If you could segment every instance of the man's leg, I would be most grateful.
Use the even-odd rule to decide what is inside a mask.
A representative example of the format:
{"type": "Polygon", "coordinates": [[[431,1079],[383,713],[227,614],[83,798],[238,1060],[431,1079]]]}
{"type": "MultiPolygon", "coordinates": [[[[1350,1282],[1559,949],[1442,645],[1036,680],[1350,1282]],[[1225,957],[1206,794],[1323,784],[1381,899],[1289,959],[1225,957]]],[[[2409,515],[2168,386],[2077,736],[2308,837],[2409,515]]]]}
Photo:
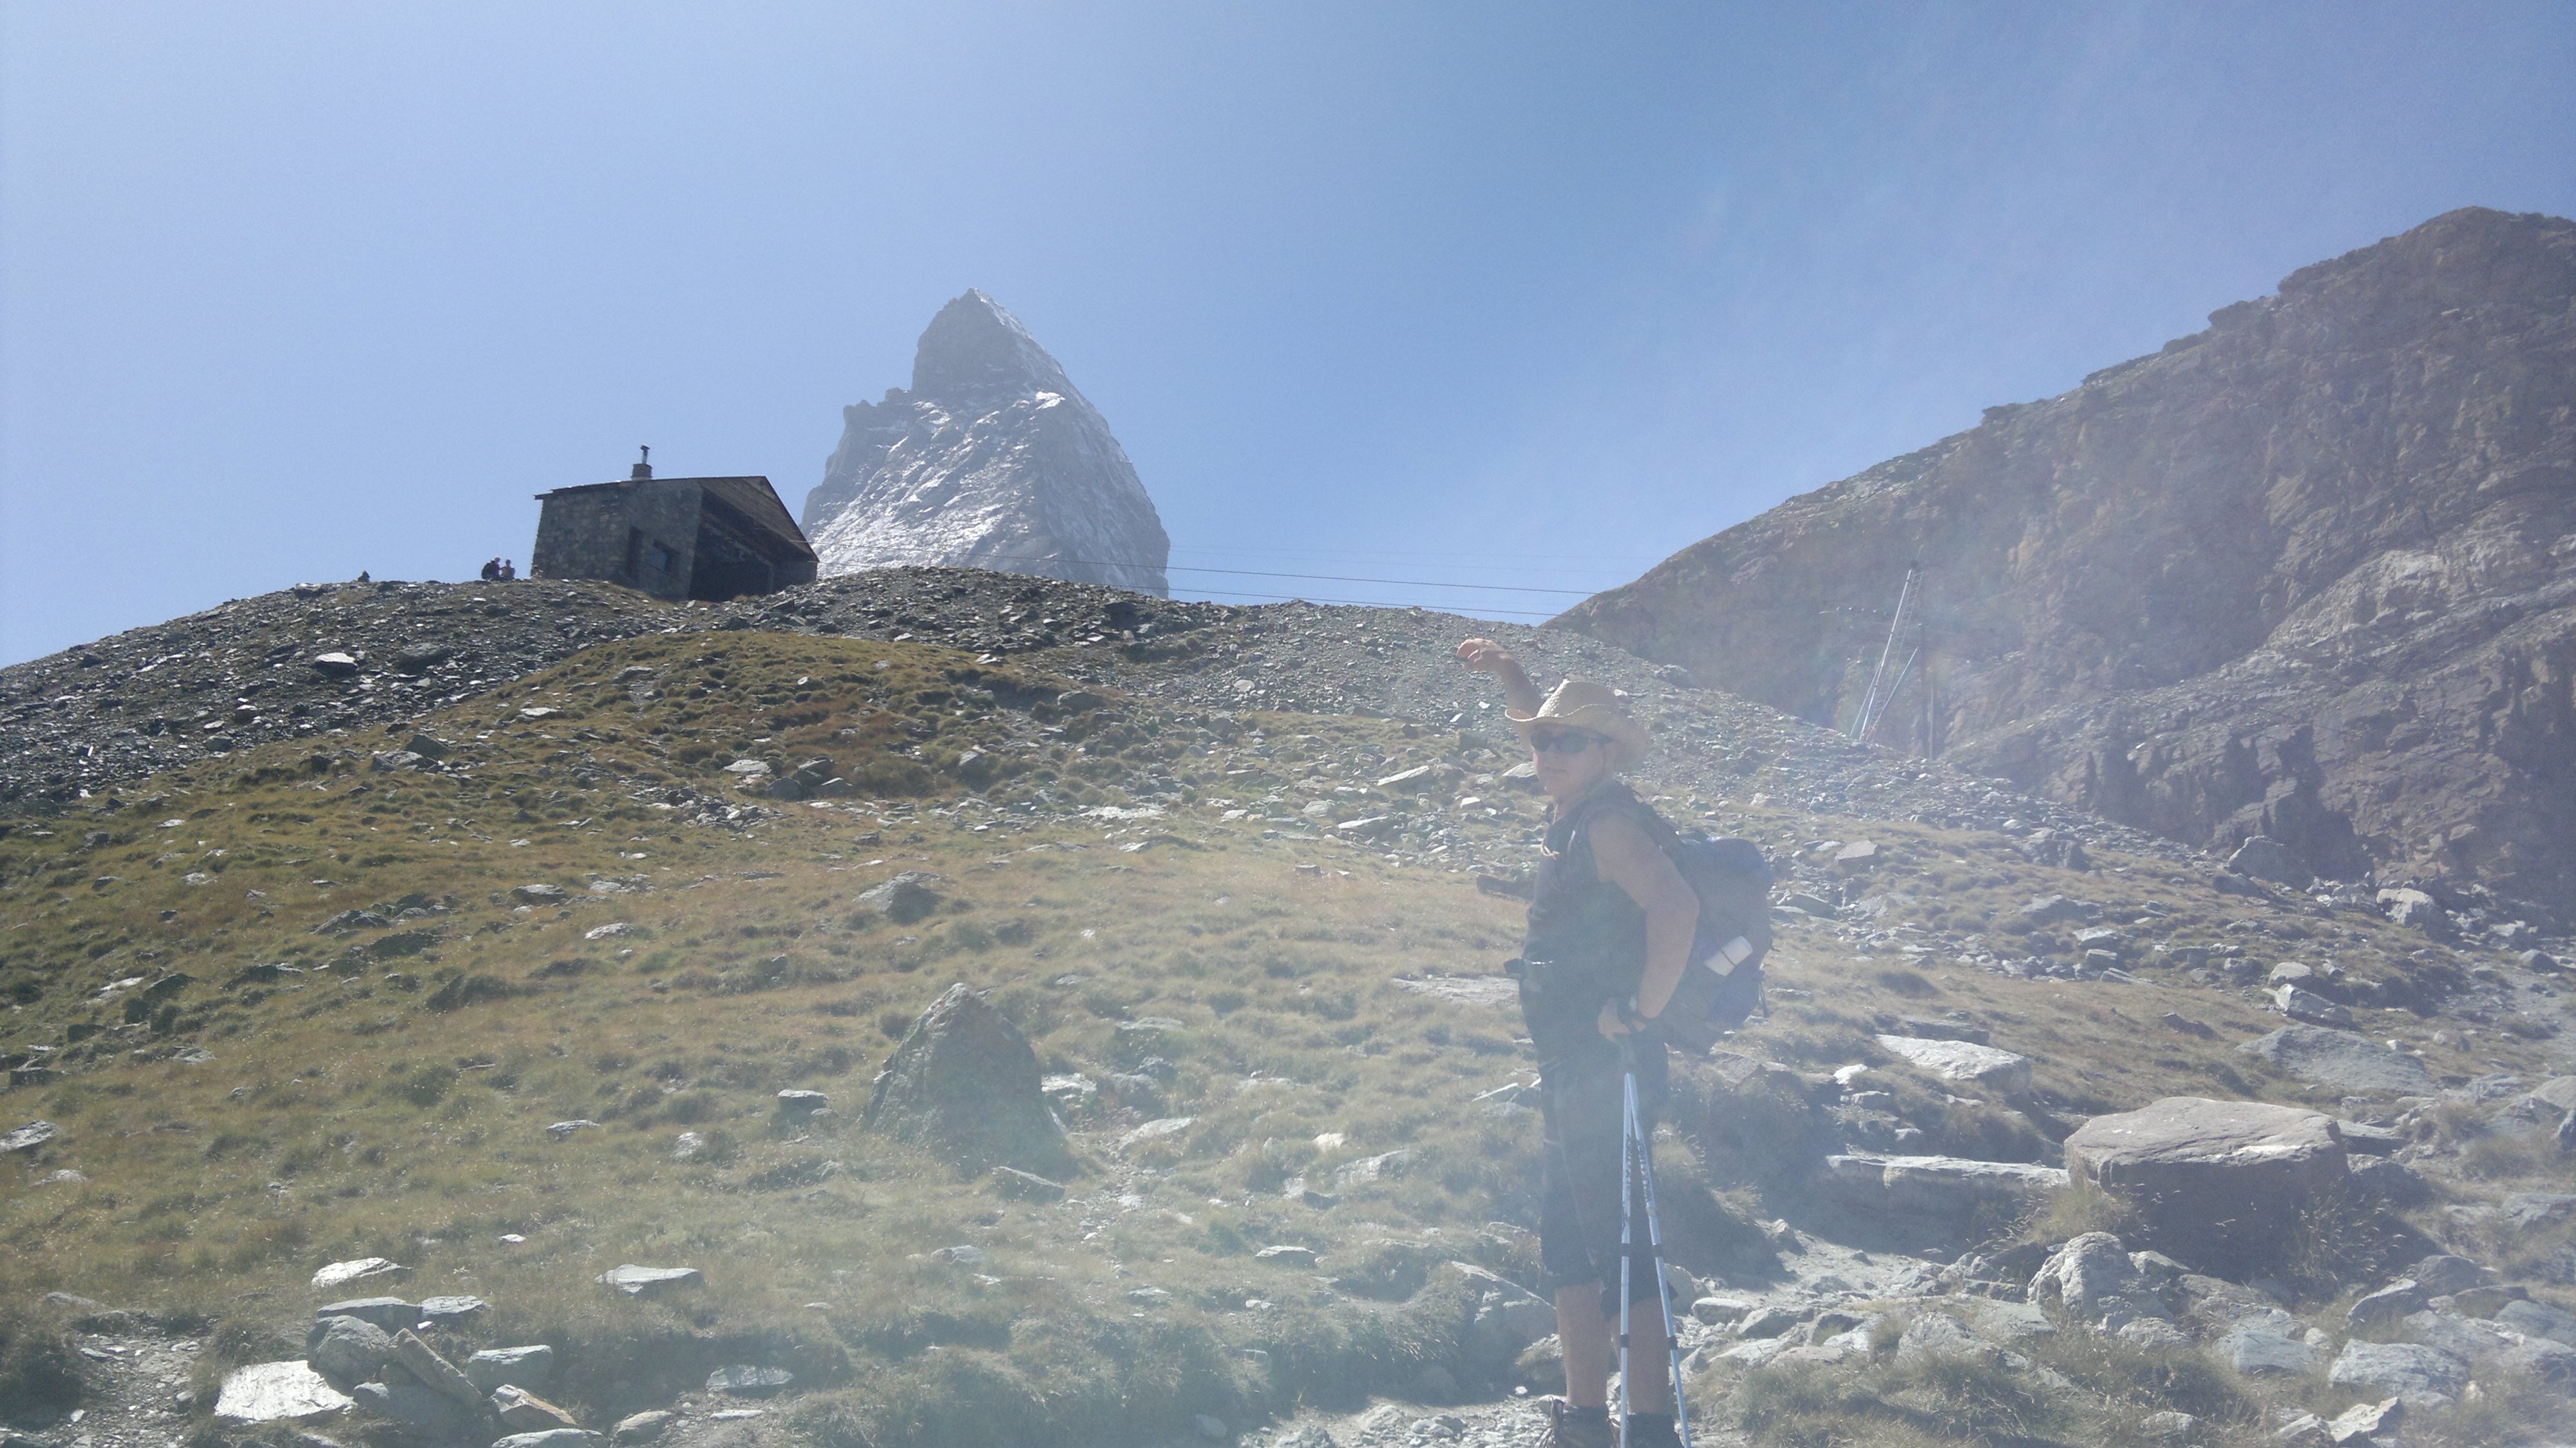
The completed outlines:
{"type": "MultiPolygon", "coordinates": [[[[1569,1402],[1582,1408],[1607,1406],[1609,1378],[1616,1366],[1616,1319],[1602,1311],[1604,1293],[1599,1285],[1590,1284],[1558,1290],[1555,1300],[1569,1402]]],[[[1630,1402],[1632,1411],[1670,1413],[1672,1404],[1669,1355],[1660,1314],[1652,1297],[1634,1304],[1630,1317],[1630,1402]]]]}
{"type": "Polygon", "coordinates": [[[1630,1307],[1630,1346],[1628,1354],[1630,1412],[1672,1414],[1673,1404],[1669,1351],[1660,1313],[1652,1296],[1630,1307]]]}
{"type": "Polygon", "coordinates": [[[1601,1290],[1598,1284],[1586,1284],[1561,1289],[1554,1295],[1568,1401],[1576,1406],[1590,1408],[1607,1406],[1608,1380],[1615,1364],[1614,1324],[1600,1313],[1601,1290]]]}

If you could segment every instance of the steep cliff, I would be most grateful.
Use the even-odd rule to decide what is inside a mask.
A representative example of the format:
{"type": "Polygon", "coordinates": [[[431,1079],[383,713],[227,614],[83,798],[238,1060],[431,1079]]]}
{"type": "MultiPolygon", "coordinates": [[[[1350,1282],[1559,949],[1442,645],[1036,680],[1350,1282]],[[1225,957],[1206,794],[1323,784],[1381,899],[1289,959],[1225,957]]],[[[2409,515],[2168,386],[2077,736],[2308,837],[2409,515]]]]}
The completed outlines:
{"type": "Polygon", "coordinates": [[[2254,833],[2282,839],[2321,873],[2483,881],[2576,912],[2576,222],[2468,208],[2284,279],[2278,295],[2221,308],[2208,328],[2039,403],[1990,409],[1980,426],[1810,494],[1682,551],[1634,583],[1584,602],[1557,621],[1814,721],[1847,724],[1858,711],[1910,562],[1925,566],[1919,605],[1889,665],[1923,654],[1876,734],[2128,823],[2221,848],[2254,833]]]}
{"type": "Polygon", "coordinates": [[[972,566],[1165,594],[1169,543],[1150,498],[1106,422],[1020,322],[984,293],[972,290],[943,306],[919,340],[910,389],[890,389],[880,402],[847,406],[843,439],[806,503],[801,523],[828,576],[903,564],[972,566]]]}

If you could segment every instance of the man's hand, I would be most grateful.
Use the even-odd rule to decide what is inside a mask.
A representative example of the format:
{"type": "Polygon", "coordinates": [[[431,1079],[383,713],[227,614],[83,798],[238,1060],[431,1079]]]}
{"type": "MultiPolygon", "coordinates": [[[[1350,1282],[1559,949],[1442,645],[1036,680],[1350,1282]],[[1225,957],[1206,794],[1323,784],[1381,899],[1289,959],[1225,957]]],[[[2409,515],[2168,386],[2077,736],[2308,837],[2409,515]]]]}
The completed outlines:
{"type": "Polygon", "coordinates": [[[1457,647],[1456,656],[1467,669],[1496,675],[1503,685],[1506,708],[1527,718],[1540,707],[1541,700],[1537,690],[1519,662],[1502,646],[1493,640],[1479,637],[1465,640],[1457,647]]]}
{"type": "Polygon", "coordinates": [[[1605,1003],[1598,1019],[1598,1031],[1604,1038],[1615,1041],[1632,1034],[1622,1014],[1621,1008],[1624,1003],[1615,999],[1605,1003]]]}

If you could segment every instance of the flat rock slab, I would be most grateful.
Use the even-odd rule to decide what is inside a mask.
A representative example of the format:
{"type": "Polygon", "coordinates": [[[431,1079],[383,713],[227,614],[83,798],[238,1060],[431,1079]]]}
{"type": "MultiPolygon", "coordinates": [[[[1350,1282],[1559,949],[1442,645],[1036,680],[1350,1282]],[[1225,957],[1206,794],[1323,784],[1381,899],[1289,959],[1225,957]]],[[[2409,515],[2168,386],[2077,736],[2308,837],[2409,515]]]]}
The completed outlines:
{"type": "Polygon", "coordinates": [[[1394,984],[1400,989],[1463,1005],[1505,1008],[1517,1006],[1519,985],[1512,977],[1504,975],[1477,976],[1429,975],[1395,979],[1394,984]]]}
{"type": "Polygon", "coordinates": [[[670,1291],[703,1285],[703,1277],[698,1269],[659,1267],[625,1264],[597,1276],[595,1280],[630,1296],[651,1296],[670,1291]]]}
{"type": "Polygon", "coordinates": [[[604,1436],[591,1431],[573,1428],[560,1428],[550,1430],[509,1435],[495,1441],[490,1448],[587,1448],[605,1441],[604,1436]]]}
{"type": "Polygon", "coordinates": [[[2002,1345],[2055,1332],[2055,1326],[2040,1308],[2027,1302],[2008,1302],[1994,1299],[1970,1297],[1959,1299],[1954,1305],[1967,1325],[1981,1336],[2002,1345]]]}
{"type": "Polygon", "coordinates": [[[2227,1276],[2262,1267],[2281,1249],[2311,1198],[2343,1182],[2348,1162],[2331,1118],[2315,1111],[2258,1103],[2175,1097],[2158,1101],[2138,1111],[2093,1117],[2065,1140],[2064,1149],[2069,1175],[2084,1178],[2133,1202],[2140,1214],[2134,1242],[2175,1256],[2196,1269],[2227,1276]]]}
{"type": "Polygon", "coordinates": [[[1902,1334],[1896,1348],[1895,1357],[1899,1364],[1948,1359],[1980,1357],[1991,1350],[1985,1342],[1954,1319],[1940,1312],[1925,1312],[1913,1317],[1902,1334]]]}
{"type": "Polygon", "coordinates": [[[399,1297],[381,1296],[337,1301],[315,1309],[316,1321],[336,1317],[351,1317],[371,1324],[389,1333],[408,1327],[421,1320],[418,1306],[399,1297]]]}
{"type": "Polygon", "coordinates": [[[2027,1093],[2031,1080],[2030,1058],[1998,1048],[1965,1041],[1922,1039],[1906,1036],[1878,1035],[1878,1046],[1912,1065],[1946,1081],[1972,1083],[2009,1096],[2027,1093]]]}
{"type": "Polygon", "coordinates": [[[334,1388],[306,1362],[298,1360],[253,1364],[238,1368],[223,1379],[214,1416],[221,1422],[241,1424],[308,1421],[343,1414],[355,1406],[353,1399],[334,1388]]]}
{"type": "Polygon", "coordinates": [[[2565,1345],[2576,1346],[2576,1314],[2544,1303],[2526,1300],[2507,1303],[2497,1314],[2496,1321],[2530,1337],[2550,1339],[2565,1345]]]}
{"type": "Polygon", "coordinates": [[[363,1413],[416,1430],[435,1439],[459,1437],[474,1424],[475,1414],[465,1405],[412,1379],[406,1372],[388,1372],[383,1380],[356,1384],[350,1393],[363,1413]]]}
{"type": "Polygon", "coordinates": [[[317,1291],[335,1290],[354,1285],[399,1281],[411,1275],[411,1268],[380,1257],[369,1257],[329,1264],[316,1271],[311,1280],[311,1287],[317,1291]]]}
{"type": "Polygon", "coordinates": [[[2468,1385],[2468,1365],[2447,1352],[2413,1343],[2374,1343],[2356,1340],[2347,1342],[2329,1370],[2329,1385],[2369,1393],[2392,1393],[2409,1400],[2430,1396],[2454,1398],[2468,1385]]]}
{"type": "Polygon", "coordinates": [[[476,1387],[488,1392],[509,1384],[532,1391],[540,1391],[549,1386],[555,1353],[550,1345],[537,1344],[477,1351],[463,1363],[463,1371],[476,1387]]]}
{"type": "Polygon", "coordinates": [[[2219,1359],[2240,1374],[2250,1376],[2273,1373],[2304,1377],[2315,1372],[2324,1360],[2319,1349],[2291,1333],[2263,1325],[2243,1324],[2225,1333],[2214,1346],[2219,1359]]]}
{"type": "Polygon", "coordinates": [[[2436,1090],[2436,1082],[2420,1060],[2352,1032],[2313,1025],[2290,1025],[2242,1045],[2239,1049],[2257,1056],[2298,1079],[2355,1093],[2430,1095],[2436,1090]]]}
{"type": "Polygon", "coordinates": [[[675,1419],[675,1414],[666,1410],[646,1410],[621,1419],[613,1428],[612,1441],[620,1446],[651,1442],[659,1438],[675,1419]]]}
{"type": "Polygon", "coordinates": [[[426,1297],[418,1304],[420,1319],[444,1326],[460,1326],[487,1311],[490,1305],[484,1300],[470,1295],[442,1295],[426,1297]]]}
{"type": "Polygon", "coordinates": [[[1966,1216],[1988,1207],[2016,1208],[2035,1205],[2070,1183],[2065,1170],[2036,1164],[1992,1162],[1943,1156],[1895,1156],[1855,1153],[1827,1157],[1821,1185],[1836,1203],[1854,1211],[1897,1213],[1912,1217],[1942,1220],[1966,1216]]]}
{"type": "Polygon", "coordinates": [[[2553,1225],[2576,1215],[2576,1193],[2516,1192],[2507,1195],[2501,1203],[2507,1218],[2516,1229],[2527,1230],[2553,1225]]]}
{"type": "Polygon", "coordinates": [[[31,1151],[59,1136],[60,1127],[50,1121],[36,1120],[0,1135],[0,1153],[31,1151]]]}
{"type": "Polygon", "coordinates": [[[767,1397],[783,1391],[794,1383],[794,1373],[784,1368],[756,1365],[732,1365],[717,1369],[707,1378],[706,1388],[709,1393],[740,1397],[767,1397]]]}
{"type": "Polygon", "coordinates": [[[1153,1141],[1175,1136],[1188,1129],[1194,1122],[1194,1117],[1176,1117],[1149,1121],[1120,1136],[1116,1146],[1122,1151],[1153,1141]]]}
{"type": "Polygon", "coordinates": [[[2508,1326],[2463,1315],[2427,1309],[2413,1312],[2402,1319],[2402,1326],[2408,1340],[2449,1354],[2475,1364],[2489,1359],[2511,1346],[2530,1340],[2508,1326]]]}

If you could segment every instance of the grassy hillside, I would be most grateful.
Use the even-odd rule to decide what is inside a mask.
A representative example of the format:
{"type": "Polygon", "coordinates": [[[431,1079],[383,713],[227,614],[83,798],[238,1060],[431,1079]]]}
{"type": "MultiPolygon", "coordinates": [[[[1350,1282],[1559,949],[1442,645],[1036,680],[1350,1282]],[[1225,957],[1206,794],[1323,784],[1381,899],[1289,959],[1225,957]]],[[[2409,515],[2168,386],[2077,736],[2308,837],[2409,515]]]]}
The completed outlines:
{"type": "MultiPolygon", "coordinates": [[[[1383,718],[1183,713],[924,645],[740,632],[630,638],[590,648],[505,690],[389,728],[267,744],[151,780],[119,805],[12,817],[0,845],[0,1053],[16,1064],[0,1128],[44,1118],[61,1134],[0,1177],[0,1242],[12,1298],[54,1291],[219,1320],[222,1356],[294,1355],[322,1262],[380,1254],[413,1267],[405,1294],[475,1293],[494,1305],[476,1340],[555,1342],[561,1399],[595,1423],[661,1401],[723,1362],[771,1361],[799,1373],[799,1427],[823,1443],[1084,1441],[1410,1390],[1436,1365],[1471,1393],[1470,1288],[1435,1267],[1454,1258],[1534,1281],[1536,1114],[1476,1097],[1529,1075],[1509,995],[1486,978],[1517,943],[1519,907],[1432,858],[1268,821],[1255,801],[1322,780],[1365,804],[1376,780],[1425,764],[1400,803],[1500,841],[1535,825],[1537,802],[1495,783],[1475,741],[1383,718]],[[858,1126],[875,1071],[927,1002],[957,980],[987,991],[1054,1072],[1104,1088],[1065,1109],[1078,1164],[1061,1203],[1020,1198],[858,1126]],[[701,1268],[704,1290],[650,1303],[614,1297],[591,1279],[626,1262],[701,1268]],[[906,924],[861,907],[859,893],[903,870],[935,874],[939,910],[906,924]],[[799,800],[744,788],[743,758],[784,777],[825,756],[799,800]],[[781,1110],[781,1088],[826,1091],[832,1109],[809,1119],[781,1110]],[[1314,1267],[1255,1258],[1277,1243],[1314,1248],[1314,1267]],[[1330,1208],[1288,1198],[1291,1179],[1332,1186],[1330,1208]]],[[[2233,1047],[2279,1022],[2191,954],[2135,951],[2125,980],[2016,979],[1914,942],[1968,932],[2035,949],[2014,913],[2037,894],[2082,895],[2146,940],[2294,954],[2391,974],[2457,971],[2368,911],[2215,894],[2205,871],[2097,849],[2092,875],[2034,865],[2005,835],[1812,817],[1733,798],[1675,796],[1667,811],[1759,837],[1787,860],[1865,830],[1882,848],[1868,877],[1798,876],[1817,914],[1784,927],[1772,1014],[1730,1045],[1807,1072],[1878,1062],[1929,1149],[2046,1158],[2071,1118],[2177,1093],[2309,1097],[2233,1047]],[[1945,1011],[2038,1060],[2033,1100],[1980,1100],[1891,1066],[1873,1033],[1945,1011]]],[[[1717,1271],[1785,1207],[1751,1145],[1690,1118],[1672,1150],[1685,1261],[1717,1271]]],[[[2372,1034],[2412,1038],[2437,1073],[2540,1072],[2546,1027],[2450,1027],[2386,1009],[2364,1013],[2372,1034]]],[[[2498,1147],[2474,1191],[2549,1179],[2556,1166],[2498,1147]]],[[[1724,1095],[1704,1068],[1690,1100],[1724,1095]]]]}

